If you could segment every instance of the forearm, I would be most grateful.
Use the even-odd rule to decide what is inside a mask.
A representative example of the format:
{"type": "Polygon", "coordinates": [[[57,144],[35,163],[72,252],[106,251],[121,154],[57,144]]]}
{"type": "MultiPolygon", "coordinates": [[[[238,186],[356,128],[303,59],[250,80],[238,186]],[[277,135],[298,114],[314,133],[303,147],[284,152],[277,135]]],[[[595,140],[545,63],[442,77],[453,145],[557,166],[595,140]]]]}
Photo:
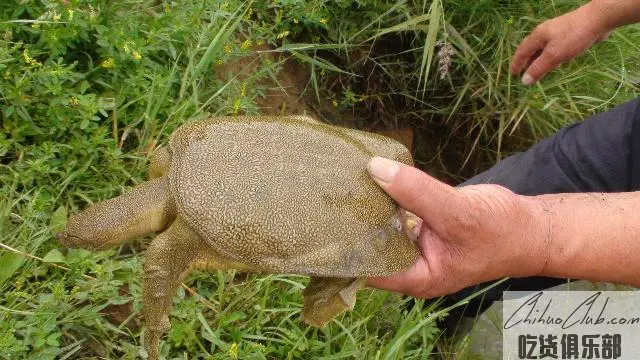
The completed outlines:
{"type": "Polygon", "coordinates": [[[545,224],[546,233],[540,234],[541,250],[549,252],[542,257],[546,259],[541,275],[547,276],[611,282],[636,286],[640,286],[640,191],[627,193],[611,193],[557,194],[532,197],[541,207],[542,214],[539,219],[545,224]]]}
{"type": "Polygon", "coordinates": [[[603,29],[608,30],[612,30],[618,27],[640,22],[640,0],[594,0],[584,5],[587,10],[595,14],[597,18],[601,21],[603,29]]]}

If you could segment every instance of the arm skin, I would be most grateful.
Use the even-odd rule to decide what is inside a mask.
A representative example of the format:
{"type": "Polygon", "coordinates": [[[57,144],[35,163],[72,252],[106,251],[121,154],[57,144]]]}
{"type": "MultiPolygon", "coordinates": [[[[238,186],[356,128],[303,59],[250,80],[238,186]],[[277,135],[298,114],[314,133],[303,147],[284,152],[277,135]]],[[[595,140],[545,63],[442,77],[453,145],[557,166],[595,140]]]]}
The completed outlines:
{"type": "Polygon", "coordinates": [[[576,57],[594,45],[606,39],[615,28],[634,23],[640,22],[640,0],[593,0],[570,12],[552,19],[547,20],[537,26],[521,43],[516,50],[511,63],[511,75],[517,75],[525,71],[522,81],[525,85],[531,85],[562,64],[576,57]]]}
{"type": "Polygon", "coordinates": [[[597,13],[603,14],[600,17],[603,28],[611,30],[622,26],[640,22],[640,0],[593,0],[584,6],[592,8],[597,13]]]}
{"type": "Polygon", "coordinates": [[[412,212],[422,219],[418,242],[422,255],[411,268],[404,272],[389,277],[369,278],[369,286],[402,293],[416,297],[429,298],[450,294],[469,286],[506,277],[542,276],[606,281],[640,287],[640,261],[636,261],[640,253],[640,216],[637,211],[640,200],[640,192],[599,194],[594,193],[527,196],[518,195],[500,185],[484,184],[455,188],[441,182],[415,168],[381,158],[375,158],[370,161],[368,169],[374,180],[403,208],[412,212]]]}
{"type": "Polygon", "coordinates": [[[640,192],[630,192],[628,193],[595,193],[542,195],[531,198],[543,207],[544,215],[540,221],[546,221],[550,236],[541,240],[549,242],[548,262],[539,275],[611,282],[640,287],[640,212],[640,192]]]}

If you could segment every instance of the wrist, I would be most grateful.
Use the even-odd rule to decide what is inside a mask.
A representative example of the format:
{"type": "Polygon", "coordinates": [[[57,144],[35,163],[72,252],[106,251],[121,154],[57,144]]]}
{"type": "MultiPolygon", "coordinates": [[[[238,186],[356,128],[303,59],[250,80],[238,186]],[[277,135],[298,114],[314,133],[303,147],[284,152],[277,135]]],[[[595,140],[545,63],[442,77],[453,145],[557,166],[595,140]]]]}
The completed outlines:
{"type": "Polygon", "coordinates": [[[555,237],[554,230],[558,228],[555,223],[558,219],[551,213],[549,205],[545,201],[544,197],[518,195],[524,209],[523,213],[526,217],[521,233],[521,238],[516,241],[516,246],[519,246],[520,254],[518,264],[515,270],[515,274],[510,274],[510,276],[520,277],[527,276],[541,276],[547,274],[553,266],[551,254],[553,253],[554,241],[555,237]]]}
{"type": "Polygon", "coordinates": [[[596,32],[600,34],[612,31],[619,27],[628,23],[625,19],[627,18],[624,9],[621,8],[618,0],[592,0],[580,7],[579,10],[584,12],[589,24],[594,28],[596,32]]]}

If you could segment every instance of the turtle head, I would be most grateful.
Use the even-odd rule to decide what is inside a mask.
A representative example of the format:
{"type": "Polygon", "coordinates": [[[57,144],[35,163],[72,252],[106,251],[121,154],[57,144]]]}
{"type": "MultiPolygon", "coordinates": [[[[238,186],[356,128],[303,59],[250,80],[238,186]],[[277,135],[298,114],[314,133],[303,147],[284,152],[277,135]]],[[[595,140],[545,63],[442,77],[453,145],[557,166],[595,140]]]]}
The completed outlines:
{"type": "Polygon", "coordinates": [[[98,231],[97,226],[105,223],[89,209],[83,213],[70,217],[64,230],[55,235],[59,243],[64,246],[70,248],[82,248],[94,250],[107,248],[109,231],[98,231]]]}
{"type": "Polygon", "coordinates": [[[56,233],[55,236],[59,243],[65,247],[69,248],[73,248],[80,247],[79,245],[83,242],[81,238],[80,238],[75,235],[71,235],[66,229],[65,231],[56,233]]]}

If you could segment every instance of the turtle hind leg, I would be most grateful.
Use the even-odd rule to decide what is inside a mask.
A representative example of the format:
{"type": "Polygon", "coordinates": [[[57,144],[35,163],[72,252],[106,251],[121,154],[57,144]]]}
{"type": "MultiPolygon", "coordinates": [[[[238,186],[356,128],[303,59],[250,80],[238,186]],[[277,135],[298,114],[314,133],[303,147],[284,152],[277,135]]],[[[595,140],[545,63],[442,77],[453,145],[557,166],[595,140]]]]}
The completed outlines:
{"type": "Polygon", "coordinates": [[[363,288],[366,283],[366,278],[343,278],[321,277],[311,277],[311,281],[303,291],[304,300],[303,311],[303,320],[310,325],[318,327],[323,327],[336,316],[341,313],[348,310],[353,310],[356,300],[357,291],[363,288]]]}
{"type": "Polygon", "coordinates": [[[175,209],[170,193],[167,179],[163,177],[140,184],[118,197],[94,204],[79,214],[70,217],[64,231],[55,235],[62,245],[68,247],[78,247],[90,249],[106,249],[120,244],[126,241],[160,231],[166,228],[174,218],[175,209]]]}
{"type": "Polygon", "coordinates": [[[207,246],[193,230],[180,219],[176,219],[169,229],[159,235],[152,241],[145,254],[143,288],[143,310],[145,321],[144,346],[148,354],[148,359],[153,360],[158,359],[158,345],[163,334],[171,328],[168,316],[171,308],[173,297],[184,278],[193,267],[201,253],[207,246]]]}

